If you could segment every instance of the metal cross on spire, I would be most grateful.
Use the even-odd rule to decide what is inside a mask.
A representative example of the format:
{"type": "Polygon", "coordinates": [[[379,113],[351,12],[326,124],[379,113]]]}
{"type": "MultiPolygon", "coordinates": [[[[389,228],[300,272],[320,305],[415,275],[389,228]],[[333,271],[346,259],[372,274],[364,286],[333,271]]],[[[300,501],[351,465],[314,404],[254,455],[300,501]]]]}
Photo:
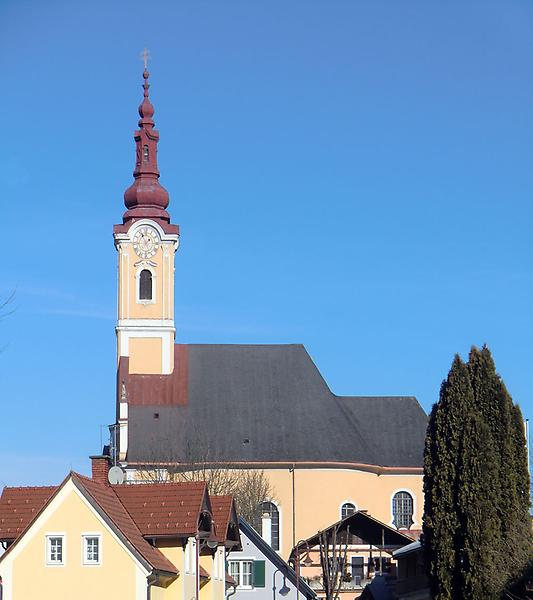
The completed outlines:
{"type": "Polygon", "coordinates": [[[141,58],[143,61],[145,70],[147,70],[148,61],[150,57],[150,52],[147,48],[143,48],[145,49],[140,53],[141,58]]]}

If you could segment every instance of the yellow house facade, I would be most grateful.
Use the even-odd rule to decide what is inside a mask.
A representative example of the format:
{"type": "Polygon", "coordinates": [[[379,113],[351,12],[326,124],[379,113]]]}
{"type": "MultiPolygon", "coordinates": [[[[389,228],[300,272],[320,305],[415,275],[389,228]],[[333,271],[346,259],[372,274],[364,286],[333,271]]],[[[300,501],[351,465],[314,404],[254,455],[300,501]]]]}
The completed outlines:
{"type": "Polygon", "coordinates": [[[228,549],[240,547],[235,511],[219,521],[218,529],[211,510],[210,500],[205,484],[181,484],[130,486],[112,486],[101,477],[102,469],[97,468],[93,473],[93,480],[72,472],[58,488],[5,488],[0,499],[0,540],[7,549],[0,559],[0,572],[5,600],[28,600],[44,598],[63,600],[111,597],[135,600],[164,600],[177,599],[222,600],[226,597],[227,577],[225,567],[225,554],[228,549]],[[229,528],[229,519],[236,524],[229,528]]]}

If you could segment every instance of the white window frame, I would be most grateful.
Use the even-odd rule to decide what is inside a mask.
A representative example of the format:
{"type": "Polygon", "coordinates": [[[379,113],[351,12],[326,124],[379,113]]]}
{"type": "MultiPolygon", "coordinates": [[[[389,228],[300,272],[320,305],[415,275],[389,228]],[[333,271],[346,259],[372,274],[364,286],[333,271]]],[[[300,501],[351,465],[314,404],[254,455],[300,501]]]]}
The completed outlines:
{"type": "Polygon", "coordinates": [[[95,532],[89,532],[85,533],[82,533],[82,566],[100,566],[102,563],[102,537],[101,533],[95,532]],[[96,538],[98,541],[98,561],[88,560],[87,555],[87,540],[90,538],[96,538]]]}
{"type": "Polygon", "coordinates": [[[408,488],[401,488],[394,490],[390,497],[390,504],[391,516],[390,525],[398,529],[394,522],[395,521],[394,506],[394,499],[396,495],[401,492],[407,493],[411,496],[413,504],[413,512],[411,518],[412,522],[410,527],[407,529],[403,528],[398,530],[407,530],[416,529],[417,523],[415,519],[416,512],[417,508],[416,501],[416,495],[408,488]]]}
{"type": "Polygon", "coordinates": [[[238,571],[238,577],[236,589],[243,590],[251,590],[255,589],[253,584],[254,566],[255,558],[239,557],[240,559],[228,560],[228,573],[233,577],[232,573],[231,564],[236,562],[239,566],[238,571]],[[241,584],[243,572],[242,567],[244,563],[251,563],[251,571],[250,575],[251,581],[251,585],[243,585],[241,584]]]}
{"type": "Polygon", "coordinates": [[[341,520],[342,518],[342,510],[344,505],[347,504],[351,504],[354,508],[354,513],[359,511],[356,503],[352,500],[351,499],[347,499],[343,501],[342,501],[339,506],[339,516],[341,520]]]}
{"type": "Polygon", "coordinates": [[[45,535],[45,565],[48,567],[62,567],[66,565],[66,534],[63,532],[50,532],[45,535]],[[51,540],[56,538],[61,539],[61,554],[62,558],[61,561],[51,561],[51,540]]]}
{"type": "Polygon", "coordinates": [[[271,503],[277,508],[278,514],[278,528],[279,548],[276,550],[274,550],[277,554],[281,556],[283,546],[282,531],[282,509],[280,504],[276,501],[270,498],[267,498],[260,503],[271,503]]]}
{"type": "Polygon", "coordinates": [[[141,304],[145,305],[156,304],[156,283],[157,279],[156,274],[156,264],[151,262],[144,261],[140,264],[138,264],[135,277],[136,281],[136,300],[137,304],[141,304]],[[151,273],[152,279],[152,299],[140,299],[140,275],[143,270],[147,270],[151,273]]]}

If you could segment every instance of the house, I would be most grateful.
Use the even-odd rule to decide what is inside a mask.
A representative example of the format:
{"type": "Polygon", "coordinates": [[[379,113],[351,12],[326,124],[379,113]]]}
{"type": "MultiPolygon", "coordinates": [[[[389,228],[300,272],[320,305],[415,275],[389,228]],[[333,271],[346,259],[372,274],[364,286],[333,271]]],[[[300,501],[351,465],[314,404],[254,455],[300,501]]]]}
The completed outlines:
{"type": "Polygon", "coordinates": [[[255,530],[252,526],[241,517],[239,521],[242,549],[231,552],[228,557],[228,569],[231,576],[236,582],[235,600],[280,600],[284,597],[288,600],[316,600],[316,594],[302,577],[297,578],[295,571],[272,548],[255,530]]]}
{"type": "Polygon", "coordinates": [[[332,595],[347,599],[372,597],[367,591],[367,587],[372,587],[381,597],[391,593],[391,584],[396,572],[396,565],[392,554],[413,540],[408,535],[374,518],[365,512],[358,511],[316,533],[308,539],[301,540],[291,553],[291,559],[302,576],[307,578],[312,588],[316,591],[319,598],[326,597],[328,588],[332,595]]]}
{"type": "Polygon", "coordinates": [[[175,255],[180,239],[178,226],[170,221],[168,192],[160,185],[157,158],[158,133],[154,127],[154,109],[149,96],[149,74],[145,69],[139,128],[134,135],[136,149],[134,180],[124,195],[126,210],[120,223],[114,226],[114,241],[118,254],[117,381],[116,422],[112,429],[112,453],[126,472],[129,481],[143,480],[147,471],[215,465],[230,469],[263,470],[274,492],[260,508],[271,516],[271,546],[286,557],[298,540],[357,510],[366,510],[384,522],[399,529],[421,529],[423,501],[422,464],[427,417],[415,397],[381,396],[338,396],[333,393],[302,344],[236,345],[175,343],[174,297],[175,255]]]}
{"type": "Polygon", "coordinates": [[[417,540],[395,551],[393,555],[398,565],[397,574],[396,593],[398,600],[430,600],[431,596],[429,589],[429,583],[424,564],[423,550],[420,541],[417,540]]]}
{"type": "Polygon", "coordinates": [[[28,600],[34,598],[76,599],[81,600],[108,597],[114,597],[126,600],[162,600],[176,598],[207,600],[224,600],[227,583],[233,584],[233,580],[227,576],[225,566],[226,552],[230,549],[240,549],[240,541],[233,502],[229,498],[228,517],[214,516],[210,497],[205,483],[183,483],[131,485],[111,485],[108,480],[108,458],[92,456],[92,478],[71,472],[59,486],[46,487],[4,488],[0,501],[0,540],[7,551],[0,557],[0,573],[5,600],[28,600]]]}

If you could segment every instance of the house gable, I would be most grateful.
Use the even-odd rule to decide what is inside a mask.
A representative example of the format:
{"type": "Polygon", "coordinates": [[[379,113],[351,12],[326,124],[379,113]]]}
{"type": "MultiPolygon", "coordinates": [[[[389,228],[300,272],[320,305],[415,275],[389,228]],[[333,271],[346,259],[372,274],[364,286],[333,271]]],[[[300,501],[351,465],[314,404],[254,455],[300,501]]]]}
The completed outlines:
{"type": "Polygon", "coordinates": [[[122,542],[113,527],[109,525],[81,492],[70,476],[5,555],[0,558],[0,574],[3,579],[6,597],[15,599],[22,598],[47,597],[61,598],[63,592],[82,600],[96,597],[98,590],[106,589],[110,596],[144,599],[146,595],[146,578],[149,571],[122,542]],[[99,534],[101,542],[101,560],[98,566],[83,565],[83,534],[99,534]],[[46,538],[48,534],[62,535],[64,540],[63,553],[63,565],[51,566],[46,565],[46,538]]]}

